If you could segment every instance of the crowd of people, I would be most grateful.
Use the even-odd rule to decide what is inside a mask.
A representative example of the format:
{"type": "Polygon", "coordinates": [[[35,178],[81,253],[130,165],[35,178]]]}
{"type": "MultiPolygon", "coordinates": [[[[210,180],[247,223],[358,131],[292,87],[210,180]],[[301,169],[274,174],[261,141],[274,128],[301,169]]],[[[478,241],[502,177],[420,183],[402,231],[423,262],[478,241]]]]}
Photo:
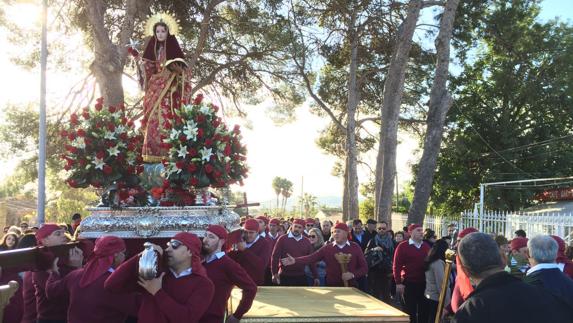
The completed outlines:
{"type": "MultiPolygon", "coordinates": [[[[257,286],[344,286],[355,287],[407,313],[411,322],[434,322],[439,306],[443,305],[442,320],[454,322],[535,322],[543,320],[558,322],[573,322],[573,265],[569,249],[560,237],[539,235],[529,240],[523,230],[518,230],[510,241],[504,236],[481,233],[473,227],[458,231],[455,225],[448,226],[446,235],[438,239],[436,232],[413,223],[395,233],[386,222],[353,220],[346,223],[335,223],[313,219],[277,219],[261,215],[241,219],[242,230],[230,233],[222,226],[210,225],[202,238],[187,232],[177,233],[165,246],[151,245],[162,260],[158,276],[150,279],[141,278],[139,267],[140,253],[127,258],[125,241],[115,236],[104,236],[91,243],[87,241],[71,249],[66,257],[59,258],[47,253],[42,255],[33,269],[21,268],[0,269],[0,285],[12,280],[19,281],[21,287],[4,310],[4,322],[41,323],[70,322],[238,322],[249,310],[257,292],[257,286]],[[242,289],[241,299],[233,313],[227,313],[227,302],[234,287],[242,289]],[[457,253],[448,278],[446,267],[446,254],[449,249],[457,253]],[[340,253],[351,255],[344,270],[338,259],[340,253]],[[446,292],[441,290],[446,277],[449,281],[446,292]],[[439,303],[441,293],[445,301],[439,303]]],[[[74,214],[72,225],[45,224],[39,228],[28,228],[26,222],[19,227],[8,227],[0,242],[3,251],[33,246],[57,246],[69,241],[81,218],[74,214]]]]}

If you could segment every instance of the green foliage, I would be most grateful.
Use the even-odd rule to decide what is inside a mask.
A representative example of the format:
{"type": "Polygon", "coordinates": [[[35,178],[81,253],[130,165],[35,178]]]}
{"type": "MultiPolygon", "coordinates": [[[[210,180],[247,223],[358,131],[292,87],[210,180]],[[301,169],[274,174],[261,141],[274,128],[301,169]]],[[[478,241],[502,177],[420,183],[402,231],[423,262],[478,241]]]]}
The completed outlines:
{"type": "MultiPolygon", "coordinates": [[[[473,204],[479,200],[479,183],[535,178],[569,176],[572,172],[573,147],[571,143],[573,136],[573,89],[570,85],[573,80],[573,27],[557,21],[545,23],[538,22],[539,7],[536,1],[523,1],[497,2],[489,8],[474,32],[483,35],[475,49],[476,55],[475,61],[465,63],[462,74],[451,83],[455,94],[455,101],[448,117],[448,129],[438,164],[432,199],[435,205],[447,214],[473,208],[473,204]]],[[[489,188],[486,195],[486,207],[491,209],[516,210],[534,203],[533,194],[544,188],[521,187],[489,188]]]]}

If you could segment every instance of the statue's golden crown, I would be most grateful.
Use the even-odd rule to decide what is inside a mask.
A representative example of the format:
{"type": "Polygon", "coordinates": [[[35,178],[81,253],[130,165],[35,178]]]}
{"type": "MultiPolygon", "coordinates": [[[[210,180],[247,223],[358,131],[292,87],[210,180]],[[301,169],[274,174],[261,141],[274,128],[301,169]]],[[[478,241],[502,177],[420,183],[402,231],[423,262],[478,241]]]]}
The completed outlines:
{"type": "Polygon", "coordinates": [[[153,28],[156,23],[161,22],[166,24],[171,35],[176,35],[180,30],[179,20],[174,17],[170,12],[162,12],[164,11],[153,14],[147,18],[145,25],[145,34],[149,36],[153,36],[154,32],[153,28]]]}

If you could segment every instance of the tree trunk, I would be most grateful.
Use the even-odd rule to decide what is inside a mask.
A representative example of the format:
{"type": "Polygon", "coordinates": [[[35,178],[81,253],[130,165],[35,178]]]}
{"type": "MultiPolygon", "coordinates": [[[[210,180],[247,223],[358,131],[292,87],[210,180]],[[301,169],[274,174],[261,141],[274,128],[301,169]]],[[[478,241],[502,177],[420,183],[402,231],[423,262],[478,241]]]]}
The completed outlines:
{"type": "Polygon", "coordinates": [[[94,48],[95,58],[90,67],[95,76],[105,103],[107,105],[116,105],[124,102],[124,96],[122,82],[123,69],[127,60],[127,45],[134,29],[136,16],[144,10],[148,6],[149,0],[144,1],[128,0],[126,4],[126,10],[119,37],[119,44],[114,44],[110,37],[110,32],[106,28],[104,22],[104,16],[106,9],[106,5],[104,1],[85,0],[87,18],[92,28],[93,32],[94,48]]]}
{"type": "Polygon", "coordinates": [[[408,12],[406,17],[400,28],[398,35],[396,47],[391,60],[389,69],[384,87],[383,98],[383,102],[381,114],[381,126],[378,156],[377,172],[376,185],[376,213],[378,220],[390,222],[391,218],[392,197],[394,186],[394,182],[396,171],[396,158],[398,127],[399,115],[405,80],[405,75],[409,54],[412,44],[412,37],[416,27],[422,4],[422,0],[411,0],[408,5],[408,12]]]}
{"type": "Polygon", "coordinates": [[[348,220],[348,211],[349,201],[348,180],[348,167],[349,163],[348,161],[348,157],[347,155],[344,162],[345,170],[344,168],[343,181],[343,193],[342,218],[343,222],[349,221],[348,220]]]}
{"type": "Polygon", "coordinates": [[[437,62],[435,74],[430,96],[428,117],[427,118],[427,130],[424,145],[423,155],[420,161],[417,177],[413,201],[409,210],[408,219],[408,223],[423,223],[425,214],[433,183],[434,174],[440,149],[444,125],[447,113],[453,102],[453,100],[447,88],[447,84],[450,55],[450,42],[452,37],[453,25],[456,12],[460,0],[448,0],[445,6],[443,14],[441,18],[439,34],[436,39],[435,43],[437,55],[437,62]]]}
{"type": "Polygon", "coordinates": [[[347,211],[346,219],[352,219],[358,218],[359,214],[358,191],[357,162],[356,131],[356,123],[355,116],[359,98],[357,85],[358,43],[358,36],[354,24],[355,16],[353,13],[349,34],[349,39],[351,46],[351,53],[348,80],[347,122],[346,133],[347,170],[346,174],[347,178],[346,184],[348,188],[347,211]]]}

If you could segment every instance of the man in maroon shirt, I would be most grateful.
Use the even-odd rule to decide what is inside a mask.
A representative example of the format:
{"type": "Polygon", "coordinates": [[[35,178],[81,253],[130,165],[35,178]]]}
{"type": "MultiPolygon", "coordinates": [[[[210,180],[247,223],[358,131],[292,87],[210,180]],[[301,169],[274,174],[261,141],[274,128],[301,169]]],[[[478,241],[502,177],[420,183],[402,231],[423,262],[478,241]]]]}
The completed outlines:
{"type": "MultiPolygon", "coordinates": [[[[299,264],[288,266],[284,266],[280,263],[280,259],[290,256],[295,257],[300,257],[312,254],[314,250],[309,240],[302,235],[304,228],[305,221],[301,219],[295,219],[289,233],[280,237],[277,242],[273,251],[271,261],[271,266],[273,281],[282,286],[307,286],[307,281],[305,273],[305,265],[299,264]]],[[[317,274],[315,264],[311,265],[316,287],[320,284],[317,274]]]]}
{"type": "Polygon", "coordinates": [[[423,236],[423,230],[420,224],[412,224],[407,228],[411,238],[400,243],[397,247],[394,255],[393,268],[393,273],[396,284],[396,294],[404,296],[406,311],[410,316],[410,322],[417,323],[428,322],[428,313],[424,294],[425,288],[425,278],[424,261],[431,247],[422,240],[423,236]]]}
{"type": "MultiPolygon", "coordinates": [[[[50,273],[49,264],[45,270],[34,271],[32,275],[32,281],[35,291],[38,323],[50,322],[48,323],[66,322],[68,305],[69,300],[67,294],[54,298],[49,298],[46,292],[46,285],[50,273]]],[[[64,230],[59,225],[47,223],[42,226],[36,233],[36,237],[38,245],[43,246],[55,246],[64,244],[68,241],[64,230]]],[[[75,269],[81,267],[83,259],[82,251],[78,248],[70,249],[69,258],[60,260],[60,275],[63,277],[75,269]]],[[[49,263],[53,262],[53,255],[47,254],[41,258],[49,258],[49,263]]],[[[43,259],[43,262],[48,259],[43,259]]]]}
{"type": "Polygon", "coordinates": [[[255,217],[255,219],[259,225],[258,234],[263,238],[268,239],[267,231],[267,227],[269,222],[269,220],[266,216],[262,215],[255,217]]]}
{"type": "Polygon", "coordinates": [[[335,287],[340,286],[344,286],[344,281],[347,281],[349,286],[357,287],[356,279],[366,276],[368,271],[368,267],[362,251],[359,245],[348,240],[349,227],[343,223],[337,223],[334,227],[333,237],[334,241],[325,245],[311,255],[295,258],[291,256],[281,259],[282,266],[289,266],[297,263],[305,265],[313,264],[323,260],[326,265],[326,285],[335,287]],[[347,265],[347,272],[342,272],[341,267],[335,257],[337,253],[351,254],[350,261],[347,265]]]}
{"type": "Polygon", "coordinates": [[[234,285],[242,289],[242,298],[235,312],[228,316],[225,322],[230,323],[239,322],[242,317],[250,308],[257,292],[257,286],[242,267],[227,256],[225,254],[222,249],[227,237],[227,232],[224,227],[217,225],[211,225],[207,228],[203,241],[204,266],[208,276],[214,284],[215,288],[215,292],[211,304],[202,318],[199,323],[219,323],[224,321],[225,311],[228,300],[234,285]]]}
{"type": "Polygon", "coordinates": [[[155,279],[145,280],[138,275],[138,266],[140,255],[136,255],[118,267],[105,281],[105,289],[115,293],[139,291],[143,293],[141,304],[138,311],[138,323],[196,323],[203,316],[210,304],[214,294],[214,287],[201,263],[200,253],[201,249],[201,242],[196,235],[186,232],[179,232],[167,244],[165,251],[160,247],[154,244],[154,249],[161,255],[166,257],[168,270],[155,279]]]}
{"type": "Polygon", "coordinates": [[[114,294],[104,290],[104,282],[111,274],[125,259],[125,244],[123,240],[114,236],[103,236],[96,240],[94,252],[90,260],[84,267],[73,271],[63,278],[60,277],[58,265],[56,259],[46,286],[46,294],[51,299],[70,296],[67,319],[67,323],[123,323],[129,315],[136,316],[138,307],[135,293],[125,294],[114,294]]]}
{"type": "Polygon", "coordinates": [[[233,251],[229,252],[228,256],[241,265],[253,280],[259,286],[263,285],[265,280],[265,271],[269,263],[272,250],[271,251],[270,243],[267,239],[263,238],[258,234],[259,230],[259,223],[254,219],[247,219],[243,226],[243,240],[235,245],[233,251]]]}
{"type": "Polygon", "coordinates": [[[306,237],[308,237],[309,231],[313,228],[315,227],[315,220],[312,218],[308,218],[304,220],[305,224],[305,229],[304,227],[303,235],[306,237]]]}

